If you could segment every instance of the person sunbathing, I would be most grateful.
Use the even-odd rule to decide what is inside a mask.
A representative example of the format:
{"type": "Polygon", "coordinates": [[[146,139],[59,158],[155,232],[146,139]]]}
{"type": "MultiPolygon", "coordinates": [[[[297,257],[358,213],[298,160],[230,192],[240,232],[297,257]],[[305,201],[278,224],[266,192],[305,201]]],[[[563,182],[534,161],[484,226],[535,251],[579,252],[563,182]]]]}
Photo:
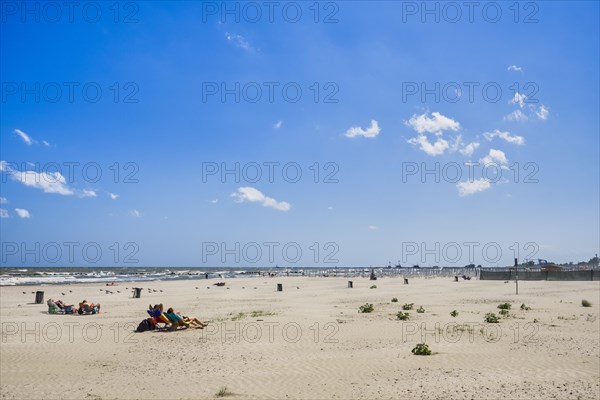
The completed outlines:
{"type": "Polygon", "coordinates": [[[100,312],[100,304],[89,303],[84,299],[79,305],[78,313],[81,315],[84,314],[96,314],[100,312]]]}
{"type": "Polygon", "coordinates": [[[148,311],[147,309],[148,314],[152,317],[155,323],[163,323],[166,325],[170,325],[171,323],[169,319],[164,315],[163,310],[163,305],[161,304],[157,304],[153,306],[150,303],[148,311]]]}
{"type": "Polygon", "coordinates": [[[61,300],[57,300],[49,299],[47,302],[49,308],[48,311],[51,314],[61,313],[70,314],[74,312],[73,307],[73,305],[67,305],[63,302],[61,300]]]}
{"type": "Polygon", "coordinates": [[[165,314],[166,316],[171,322],[174,328],[181,327],[179,326],[186,328],[190,326],[202,329],[209,324],[201,322],[198,318],[192,317],[192,318],[181,315],[173,310],[173,308],[169,308],[165,314]]]}

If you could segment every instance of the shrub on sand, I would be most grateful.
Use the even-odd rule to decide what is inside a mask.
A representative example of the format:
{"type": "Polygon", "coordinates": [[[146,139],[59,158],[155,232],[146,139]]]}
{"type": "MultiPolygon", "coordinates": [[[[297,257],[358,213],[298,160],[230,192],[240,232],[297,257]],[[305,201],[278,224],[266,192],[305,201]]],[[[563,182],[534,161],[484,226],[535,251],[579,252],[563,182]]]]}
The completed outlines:
{"type": "Polygon", "coordinates": [[[399,311],[396,315],[397,319],[400,320],[404,321],[409,319],[410,318],[410,314],[406,312],[406,313],[399,311]]]}
{"type": "Polygon", "coordinates": [[[373,304],[367,303],[363,304],[365,305],[359,307],[359,313],[370,313],[374,311],[374,309],[373,304]]]}
{"type": "Polygon", "coordinates": [[[499,318],[493,313],[487,313],[484,318],[484,321],[488,323],[497,323],[499,322],[499,318]]]}
{"type": "Polygon", "coordinates": [[[427,344],[425,343],[420,343],[415,346],[411,351],[413,354],[418,355],[428,356],[432,354],[432,353],[427,344]]]}
{"type": "Polygon", "coordinates": [[[583,307],[590,307],[592,306],[591,302],[587,301],[589,300],[583,299],[581,303],[583,307]]]}
{"type": "Polygon", "coordinates": [[[223,397],[232,396],[233,394],[232,392],[228,391],[227,387],[225,386],[221,388],[219,388],[221,389],[217,392],[216,397],[223,397]]]}

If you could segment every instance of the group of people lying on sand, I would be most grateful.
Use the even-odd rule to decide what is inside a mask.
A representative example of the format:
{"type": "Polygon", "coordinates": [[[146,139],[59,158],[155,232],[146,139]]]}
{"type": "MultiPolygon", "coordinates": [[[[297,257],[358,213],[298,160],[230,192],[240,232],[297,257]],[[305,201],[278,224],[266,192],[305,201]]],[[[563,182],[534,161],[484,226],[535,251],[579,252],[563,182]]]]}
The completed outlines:
{"type": "Polygon", "coordinates": [[[208,323],[203,322],[198,319],[199,318],[184,316],[177,312],[175,312],[173,308],[168,308],[165,312],[164,309],[163,304],[157,304],[153,306],[150,304],[147,312],[151,317],[147,319],[151,329],[155,329],[159,327],[159,324],[164,324],[164,328],[168,330],[187,329],[185,328],[192,327],[202,329],[208,325],[208,323]]]}
{"type": "Polygon", "coordinates": [[[56,300],[50,299],[47,301],[48,307],[48,313],[53,314],[74,314],[76,311],[79,315],[98,314],[100,311],[100,304],[88,303],[86,299],[79,303],[79,306],[76,310],[74,305],[68,305],[60,300],[56,300]]]}

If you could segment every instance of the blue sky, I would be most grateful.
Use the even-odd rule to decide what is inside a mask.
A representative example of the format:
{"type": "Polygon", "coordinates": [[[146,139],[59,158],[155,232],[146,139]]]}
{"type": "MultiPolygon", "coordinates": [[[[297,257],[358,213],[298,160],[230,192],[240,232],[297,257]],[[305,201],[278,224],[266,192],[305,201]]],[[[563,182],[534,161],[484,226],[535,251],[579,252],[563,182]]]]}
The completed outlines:
{"type": "Polygon", "coordinates": [[[279,2],[273,10],[271,23],[266,3],[124,2],[116,9],[108,3],[84,3],[74,10],[49,8],[43,3],[3,2],[1,36],[2,115],[0,125],[2,266],[25,265],[276,266],[366,266],[400,262],[404,265],[509,265],[515,257],[565,262],[587,260],[599,251],[599,6],[597,2],[484,3],[469,14],[467,2],[455,2],[461,13],[441,3],[429,3],[431,14],[418,2],[318,2],[318,16],[313,3],[279,2]],[[239,177],[221,174],[222,167],[233,171],[239,165],[239,177]],[[468,162],[477,163],[470,178],[468,162]],[[262,175],[254,179],[257,164],[262,175]]]}

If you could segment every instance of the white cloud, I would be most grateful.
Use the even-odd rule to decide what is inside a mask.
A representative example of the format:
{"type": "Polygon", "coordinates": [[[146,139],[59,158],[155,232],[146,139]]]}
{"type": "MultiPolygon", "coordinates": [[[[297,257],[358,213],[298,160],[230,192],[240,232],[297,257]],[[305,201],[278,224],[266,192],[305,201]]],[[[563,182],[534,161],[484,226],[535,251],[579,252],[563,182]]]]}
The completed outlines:
{"type": "Polygon", "coordinates": [[[371,126],[368,128],[366,130],[358,126],[352,127],[346,131],[345,136],[351,138],[358,137],[356,136],[361,136],[369,138],[373,138],[377,136],[381,131],[377,121],[373,119],[371,122],[371,126]]]}
{"type": "MultiPolygon", "coordinates": [[[[39,144],[39,142],[38,141],[33,139],[30,135],[19,129],[14,129],[14,133],[18,135],[28,146],[30,146],[34,144],[39,144]]],[[[45,140],[40,141],[44,146],[49,147],[51,147],[51,144],[45,140]]]]}
{"type": "Polygon", "coordinates": [[[226,39],[236,45],[236,46],[248,51],[252,51],[253,49],[249,42],[246,39],[246,38],[241,35],[237,34],[232,34],[226,31],[225,35],[226,39]]]}
{"type": "Polygon", "coordinates": [[[252,187],[240,187],[237,191],[230,195],[239,203],[246,202],[257,202],[262,204],[263,206],[272,208],[281,211],[287,211],[291,208],[290,204],[284,201],[280,202],[272,198],[266,196],[258,190],[252,187]]]}
{"type": "Polygon", "coordinates": [[[134,217],[140,217],[141,215],[141,214],[138,210],[134,209],[135,210],[130,211],[130,215],[134,217]]]}
{"type": "Polygon", "coordinates": [[[416,131],[421,134],[426,133],[433,133],[439,136],[446,130],[458,131],[460,128],[460,124],[456,121],[443,115],[438,112],[431,112],[432,118],[428,117],[426,113],[419,115],[414,114],[408,121],[405,121],[405,125],[412,127],[416,131]]]}
{"type": "Polygon", "coordinates": [[[28,210],[25,209],[15,208],[15,212],[17,213],[20,218],[30,218],[31,216],[28,210]]]}
{"type": "Polygon", "coordinates": [[[66,183],[65,178],[58,172],[44,173],[38,173],[34,171],[19,171],[13,170],[9,172],[10,174],[11,178],[27,186],[43,190],[46,193],[54,193],[62,195],[73,195],[76,193],[66,183]]]}
{"type": "Polygon", "coordinates": [[[214,199],[210,201],[213,205],[214,204],[218,203],[218,199],[214,199]]]}
{"type": "Polygon", "coordinates": [[[492,132],[487,132],[483,133],[484,137],[490,142],[494,137],[498,137],[506,141],[506,142],[518,145],[524,145],[525,141],[524,137],[516,135],[512,135],[508,132],[502,132],[496,129],[492,132]]]}
{"type": "Polygon", "coordinates": [[[114,200],[115,200],[120,197],[118,194],[112,193],[110,192],[108,193],[111,199],[114,200]]]}
{"type": "Polygon", "coordinates": [[[9,218],[9,215],[7,210],[5,209],[0,208],[0,218],[9,218]]]}
{"type": "Polygon", "coordinates": [[[0,171],[7,172],[12,179],[21,183],[27,186],[39,189],[46,193],[53,193],[63,195],[65,196],[76,195],[80,197],[96,197],[96,192],[88,189],[78,190],[69,187],[63,175],[58,172],[44,172],[40,173],[31,170],[21,171],[15,170],[4,161],[0,161],[0,171]]]}
{"type": "Polygon", "coordinates": [[[333,207],[332,206],[328,206],[327,209],[329,210],[333,210],[333,207]]]}
{"type": "Polygon", "coordinates": [[[97,193],[96,192],[92,190],[84,189],[79,194],[80,197],[97,197],[97,193]]]}
{"type": "Polygon", "coordinates": [[[33,139],[26,133],[18,129],[15,129],[14,131],[26,144],[30,146],[31,145],[34,143],[33,139]]]}
{"type": "Polygon", "coordinates": [[[437,138],[433,145],[424,134],[419,134],[418,136],[410,139],[407,142],[412,145],[419,145],[420,150],[424,151],[427,155],[433,156],[442,155],[449,147],[448,141],[442,138],[437,138]]]}
{"type": "Polygon", "coordinates": [[[373,225],[369,225],[368,228],[370,230],[377,230],[378,228],[377,226],[373,225]]]}
{"type": "Polygon", "coordinates": [[[473,155],[474,151],[480,146],[480,143],[476,142],[472,142],[470,143],[459,150],[460,153],[464,155],[469,157],[473,155]]]}
{"type": "Polygon", "coordinates": [[[543,120],[547,120],[547,119],[549,115],[549,109],[543,105],[541,105],[536,113],[539,119],[543,120]]]}
{"type": "Polygon", "coordinates": [[[480,163],[485,166],[486,165],[494,165],[499,166],[504,169],[508,163],[508,159],[503,151],[494,149],[490,149],[488,155],[480,159],[480,163]]]}
{"type": "Polygon", "coordinates": [[[515,110],[509,114],[504,117],[504,120],[513,121],[525,121],[529,118],[520,110],[515,110]]]}
{"type": "Polygon", "coordinates": [[[514,65],[510,65],[507,69],[509,71],[522,72],[522,68],[513,64],[514,65]]]}
{"type": "Polygon", "coordinates": [[[515,92],[515,94],[511,100],[510,101],[511,104],[518,104],[520,108],[523,108],[525,106],[525,102],[528,96],[522,95],[518,92],[515,92]]]}
{"type": "Polygon", "coordinates": [[[4,197],[0,197],[0,204],[8,204],[8,199],[4,197]]]}
{"type": "Polygon", "coordinates": [[[457,183],[456,187],[458,188],[459,196],[462,197],[468,196],[474,194],[478,192],[482,192],[490,188],[491,186],[490,182],[483,178],[479,178],[481,179],[470,181],[465,181],[457,183]]]}
{"type": "Polygon", "coordinates": [[[281,128],[283,122],[284,121],[280,120],[273,124],[273,126],[276,130],[277,129],[281,128]]]}

